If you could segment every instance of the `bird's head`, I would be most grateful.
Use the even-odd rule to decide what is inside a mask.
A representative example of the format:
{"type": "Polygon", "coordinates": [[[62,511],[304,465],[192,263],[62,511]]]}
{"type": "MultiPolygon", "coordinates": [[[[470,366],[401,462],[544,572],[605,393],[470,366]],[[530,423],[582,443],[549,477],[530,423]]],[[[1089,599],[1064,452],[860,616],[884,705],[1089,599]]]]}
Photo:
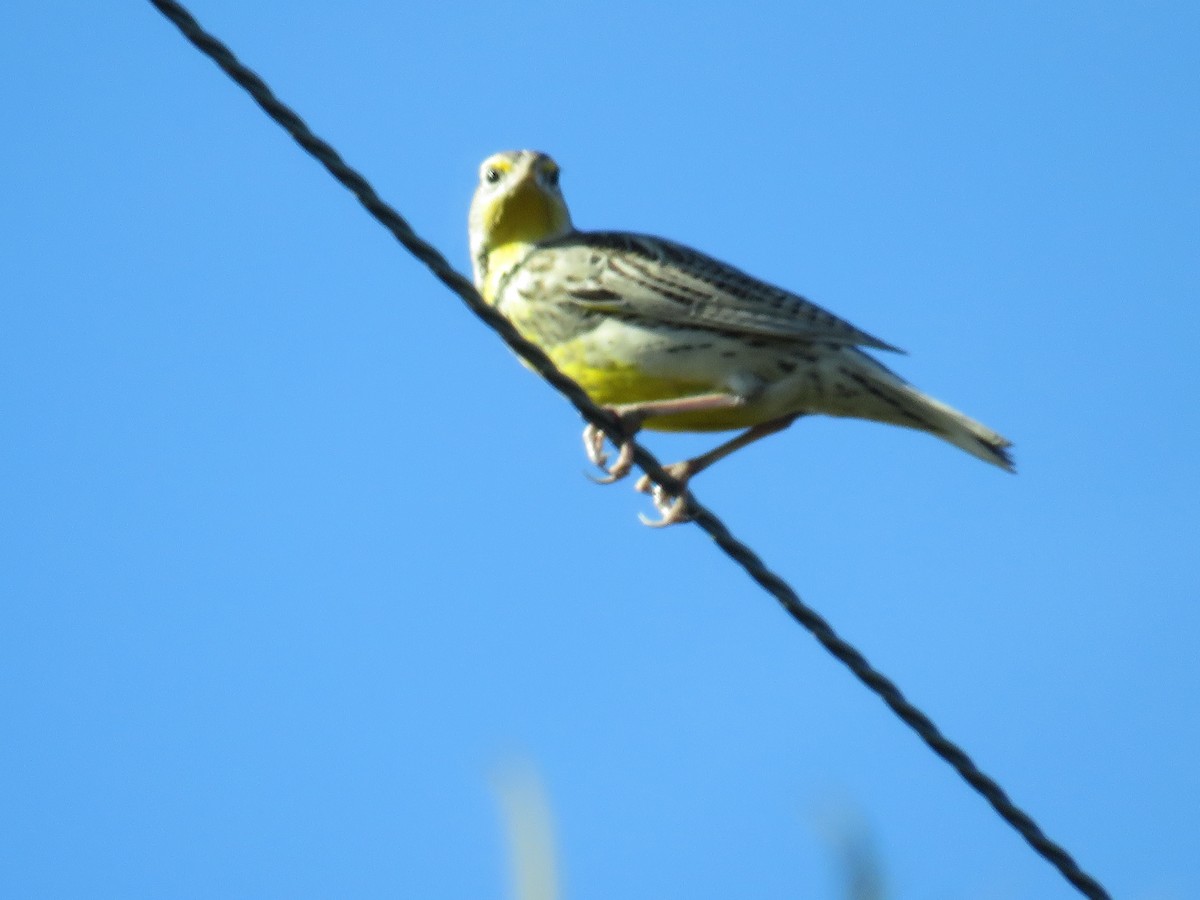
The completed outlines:
{"type": "Polygon", "coordinates": [[[491,251],[508,244],[531,244],[559,237],[572,232],[571,218],[559,187],[559,166],[546,154],[528,150],[498,152],[486,159],[480,167],[479,182],[473,197],[469,214],[469,232],[472,258],[477,271],[491,251]]]}

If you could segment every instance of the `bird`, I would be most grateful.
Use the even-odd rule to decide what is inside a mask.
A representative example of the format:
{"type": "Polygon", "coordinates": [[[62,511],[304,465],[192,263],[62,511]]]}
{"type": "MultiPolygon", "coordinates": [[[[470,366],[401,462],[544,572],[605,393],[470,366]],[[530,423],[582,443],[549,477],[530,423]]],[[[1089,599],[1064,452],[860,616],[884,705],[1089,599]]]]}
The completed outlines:
{"type": "MultiPolygon", "coordinates": [[[[812,414],[859,418],[928,432],[1003,470],[1014,472],[1010,440],[914,387],[866,352],[903,352],[794,293],[768,283],[694,249],[663,238],[617,231],[576,230],[560,187],[560,167],[549,155],[529,149],[492,154],[482,163],[468,215],[468,235],[475,284],[483,299],[537,346],[597,404],[616,414],[626,436],[610,466],[603,431],[589,423],[582,434],[588,460],[605,472],[598,482],[611,483],[627,476],[633,468],[633,439],[639,430],[713,432],[741,429],[741,433],[702,455],[663,467],[681,485],[731,454],[812,414]]],[[[690,520],[687,492],[672,493],[643,476],[634,487],[650,496],[661,518],[643,522],[660,527],[690,520]]]]}

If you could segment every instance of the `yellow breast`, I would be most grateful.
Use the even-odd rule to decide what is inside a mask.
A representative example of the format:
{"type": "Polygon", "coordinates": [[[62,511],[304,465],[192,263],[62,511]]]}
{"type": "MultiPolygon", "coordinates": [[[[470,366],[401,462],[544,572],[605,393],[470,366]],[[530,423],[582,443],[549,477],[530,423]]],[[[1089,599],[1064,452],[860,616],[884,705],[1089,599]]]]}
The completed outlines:
{"type": "MultiPolygon", "coordinates": [[[[710,382],[649,375],[634,364],[611,362],[599,364],[587,360],[575,341],[552,349],[550,354],[557,367],[581,386],[593,401],[602,406],[615,406],[652,401],[680,399],[720,391],[719,387],[710,382]]],[[[651,430],[666,431],[719,431],[749,427],[770,418],[751,404],[737,408],[696,412],[646,420],[644,427],[651,430]]]]}

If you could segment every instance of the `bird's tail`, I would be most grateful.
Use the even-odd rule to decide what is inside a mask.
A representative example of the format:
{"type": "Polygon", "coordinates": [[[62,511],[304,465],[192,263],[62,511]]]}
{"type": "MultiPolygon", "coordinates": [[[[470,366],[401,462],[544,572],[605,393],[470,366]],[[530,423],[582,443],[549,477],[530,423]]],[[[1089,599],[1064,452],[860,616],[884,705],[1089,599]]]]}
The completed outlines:
{"type": "MultiPolygon", "coordinates": [[[[929,432],[981,459],[1010,472],[1016,471],[1009,449],[1011,442],[993,430],[944,403],[920,391],[865,354],[856,353],[859,365],[842,366],[841,374],[871,398],[874,414],[867,417],[929,432]]],[[[860,411],[849,415],[863,415],[860,411]]]]}
{"type": "Polygon", "coordinates": [[[1015,466],[1010,452],[1011,442],[986,426],[949,406],[921,392],[909,385],[904,385],[908,401],[916,410],[918,415],[931,423],[930,431],[938,436],[971,454],[1010,472],[1015,472],[1015,466]]]}

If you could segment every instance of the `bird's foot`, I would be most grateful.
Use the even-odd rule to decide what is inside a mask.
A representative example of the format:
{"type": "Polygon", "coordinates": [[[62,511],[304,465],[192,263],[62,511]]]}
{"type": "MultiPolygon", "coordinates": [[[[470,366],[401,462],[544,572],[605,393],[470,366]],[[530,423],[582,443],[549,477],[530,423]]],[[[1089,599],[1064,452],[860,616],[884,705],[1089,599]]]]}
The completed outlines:
{"type": "Polygon", "coordinates": [[[604,449],[606,434],[594,424],[588,423],[584,430],[583,439],[588,460],[604,471],[604,476],[587,476],[599,484],[611,484],[627,476],[633,468],[633,444],[632,435],[618,447],[618,457],[610,467],[608,463],[608,455],[604,449]]]}
{"type": "Polygon", "coordinates": [[[651,480],[648,475],[643,475],[635,484],[635,490],[649,494],[661,518],[654,520],[639,512],[639,518],[644,525],[655,528],[662,528],[670,525],[686,523],[692,520],[690,496],[686,489],[688,480],[694,473],[690,460],[662,467],[666,473],[679,482],[682,492],[676,495],[667,491],[660,485],[651,480]]]}

